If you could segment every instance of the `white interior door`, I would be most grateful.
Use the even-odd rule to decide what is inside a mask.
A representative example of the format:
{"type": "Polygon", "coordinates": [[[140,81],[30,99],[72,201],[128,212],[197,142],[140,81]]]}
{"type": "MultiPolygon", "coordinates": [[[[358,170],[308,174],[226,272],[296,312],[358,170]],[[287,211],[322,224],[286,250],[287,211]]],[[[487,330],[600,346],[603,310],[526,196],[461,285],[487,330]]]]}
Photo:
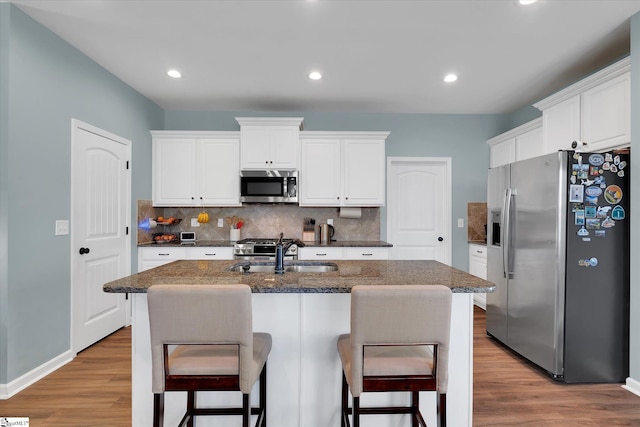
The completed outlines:
{"type": "Polygon", "coordinates": [[[451,246],[450,242],[451,230],[450,220],[451,214],[451,158],[397,158],[389,157],[387,163],[387,238],[393,245],[391,253],[392,259],[434,260],[450,265],[451,261],[451,246]]]}
{"type": "Polygon", "coordinates": [[[128,222],[131,215],[129,162],[131,155],[130,142],[84,123],[72,119],[72,178],[71,191],[72,209],[71,214],[72,270],[72,347],[75,354],[126,324],[128,312],[124,294],[105,293],[102,289],[103,284],[130,274],[130,239],[128,222]]]}

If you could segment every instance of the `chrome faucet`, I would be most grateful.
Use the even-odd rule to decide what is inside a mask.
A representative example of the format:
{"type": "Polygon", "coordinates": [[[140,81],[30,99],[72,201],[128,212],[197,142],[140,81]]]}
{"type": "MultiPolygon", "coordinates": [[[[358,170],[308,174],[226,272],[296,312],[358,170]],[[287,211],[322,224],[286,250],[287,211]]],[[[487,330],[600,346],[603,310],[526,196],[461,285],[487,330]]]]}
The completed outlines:
{"type": "Polygon", "coordinates": [[[275,264],[274,274],[284,274],[284,256],[289,248],[294,244],[298,245],[300,247],[304,247],[305,245],[304,243],[298,240],[293,240],[287,243],[283,243],[283,233],[281,232],[278,240],[276,244],[275,260],[275,264]]]}

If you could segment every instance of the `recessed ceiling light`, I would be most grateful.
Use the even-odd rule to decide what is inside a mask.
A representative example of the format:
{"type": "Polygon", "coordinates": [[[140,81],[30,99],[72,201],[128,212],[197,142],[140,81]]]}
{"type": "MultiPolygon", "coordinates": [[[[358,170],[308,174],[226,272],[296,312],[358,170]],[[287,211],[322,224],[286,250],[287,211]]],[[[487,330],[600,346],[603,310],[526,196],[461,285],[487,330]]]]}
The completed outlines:
{"type": "Polygon", "coordinates": [[[448,83],[455,82],[458,78],[459,77],[455,74],[451,73],[449,74],[448,74],[444,77],[444,81],[448,83]]]}
{"type": "Polygon", "coordinates": [[[519,0],[519,3],[523,5],[529,5],[534,3],[538,1],[539,0],[519,0]]]}
{"type": "Polygon", "coordinates": [[[178,70],[172,69],[167,72],[167,75],[173,78],[181,78],[182,76],[182,75],[178,70]]]}
{"type": "Polygon", "coordinates": [[[314,71],[315,72],[311,72],[308,77],[313,80],[320,80],[322,77],[321,73],[314,71]]]}

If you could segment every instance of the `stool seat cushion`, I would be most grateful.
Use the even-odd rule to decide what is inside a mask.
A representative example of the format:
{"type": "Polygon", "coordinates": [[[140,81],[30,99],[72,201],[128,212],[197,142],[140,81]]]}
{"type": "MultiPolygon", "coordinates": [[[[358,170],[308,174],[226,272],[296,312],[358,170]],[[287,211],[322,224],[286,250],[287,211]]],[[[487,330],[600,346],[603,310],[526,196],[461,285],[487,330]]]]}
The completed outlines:
{"type": "MultiPolygon", "coordinates": [[[[428,345],[373,345],[369,346],[364,346],[364,357],[363,376],[377,376],[404,375],[408,376],[417,375],[433,375],[433,356],[432,347],[428,345]]],[[[351,342],[349,333],[340,336],[338,340],[338,350],[348,382],[350,382],[351,372],[351,342]]]]}
{"type": "MultiPolygon", "coordinates": [[[[179,345],[169,356],[169,375],[239,375],[238,345],[230,344],[220,344],[218,345],[179,345]]],[[[265,333],[253,333],[253,359],[249,376],[249,382],[253,383],[258,377],[271,350],[272,340],[270,335],[265,333]]]]}

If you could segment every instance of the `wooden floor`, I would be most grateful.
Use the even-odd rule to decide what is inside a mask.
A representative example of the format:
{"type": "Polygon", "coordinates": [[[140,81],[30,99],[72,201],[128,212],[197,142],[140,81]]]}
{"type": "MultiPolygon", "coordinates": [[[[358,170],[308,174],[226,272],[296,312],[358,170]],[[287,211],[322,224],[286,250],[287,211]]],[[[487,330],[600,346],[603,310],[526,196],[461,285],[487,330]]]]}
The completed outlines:
{"type": "MultiPolygon", "coordinates": [[[[581,426],[640,426],[640,397],[621,388],[619,384],[595,385],[565,385],[556,383],[486,336],[484,311],[475,308],[474,317],[474,426],[581,426]]],[[[0,401],[0,417],[30,417],[30,427],[51,426],[130,426],[131,406],[130,328],[124,328],[81,353],[72,362],[8,400],[0,401]]]]}

